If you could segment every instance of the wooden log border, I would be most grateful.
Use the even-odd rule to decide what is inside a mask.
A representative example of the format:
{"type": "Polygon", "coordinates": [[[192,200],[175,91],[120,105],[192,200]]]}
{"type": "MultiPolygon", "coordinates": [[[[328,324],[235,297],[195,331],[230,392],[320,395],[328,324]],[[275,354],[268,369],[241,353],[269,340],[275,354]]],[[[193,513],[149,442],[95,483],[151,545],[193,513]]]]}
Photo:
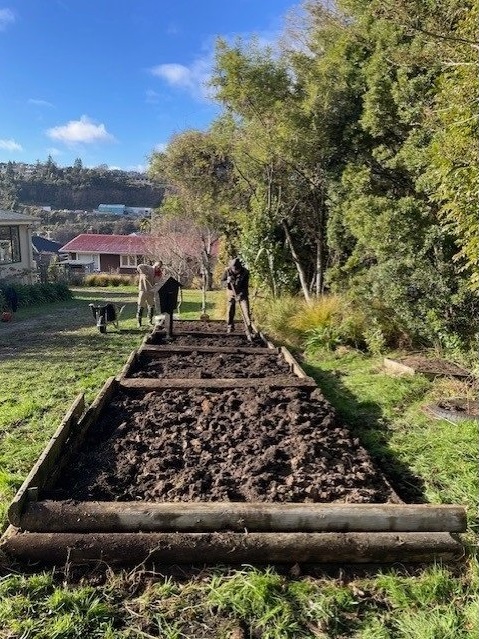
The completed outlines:
{"type": "Polygon", "coordinates": [[[13,499],[7,511],[8,520],[10,524],[19,527],[21,514],[26,502],[30,498],[37,499],[43,489],[53,485],[61,471],[69,461],[72,455],[80,446],[88,430],[97,420],[104,406],[111,398],[117,387],[117,383],[114,377],[109,377],[90,407],[85,410],[84,394],[78,395],[59,426],[13,499]]]}
{"type": "Polygon", "coordinates": [[[109,565],[170,564],[233,564],[244,563],[265,564],[269,563],[282,564],[308,563],[317,564],[353,564],[357,563],[380,564],[422,562],[434,560],[457,560],[465,554],[461,543],[448,533],[390,533],[386,532],[366,533],[191,533],[25,533],[17,532],[3,538],[0,550],[15,560],[59,564],[70,562],[74,564],[102,561],[109,565]]]}
{"type": "MultiPolygon", "coordinates": [[[[154,504],[143,502],[85,502],[81,503],[36,501],[44,488],[53,484],[58,474],[81,444],[103,409],[118,388],[162,389],[171,388],[227,388],[269,386],[317,387],[286,348],[279,349],[262,335],[266,347],[281,353],[297,377],[293,379],[279,377],[258,379],[178,380],[124,379],[141,351],[166,352],[165,347],[150,346],[148,333],[138,350],[131,353],[120,374],[107,380],[91,406],[86,411],[83,393],[77,397],[48,444],[14,498],[8,510],[10,525],[1,540],[1,550],[20,560],[52,562],[89,562],[101,560],[118,565],[154,561],[174,563],[242,563],[246,562],[263,563],[382,563],[459,559],[464,553],[463,544],[448,533],[465,531],[466,522],[465,508],[458,506],[371,504],[248,504],[220,503],[154,504]],[[30,532],[19,532],[18,527],[30,532]]],[[[259,355],[262,350],[245,347],[228,347],[226,352],[251,351],[259,355]]],[[[229,334],[198,332],[194,335],[223,337],[229,334]]],[[[181,353],[203,347],[186,347],[181,353]]],[[[204,347],[206,352],[214,352],[210,347],[204,347]]]]}
{"type": "Polygon", "coordinates": [[[217,532],[222,531],[253,532],[465,532],[467,524],[465,507],[452,505],[341,504],[241,503],[204,502],[200,503],[98,502],[41,501],[27,503],[20,517],[19,528],[31,532],[59,532],[63,533],[94,532],[217,532]]]}
{"type": "Polygon", "coordinates": [[[286,347],[282,346],[280,350],[286,362],[290,365],[291,369],[298,377],[303,378],[307,378],[308,376],[306,372],[305,372],[297,361],[291,353],[286,347]]]}
{"type": "Polygon", "coordinates": [[[119,380],[129,376],[129,375],[135,366],[139,357],[140,353],[143,351],[139,349],[132,352],[125,363],[116,379],[119,380]]]}
{"type": "Polygon", "coordinates": [[[85,409],[84,393],[80,393],[75,399],[35,464],[14,497],[7,511],[8,519],[11,524],[18,526],[20,521],[20,515],[23,507],[29,495],[36,495],[39,489],[45,485],[49,476],[57,463],[60,456],[63,452],[63,448],[73,429],[78,423],[80,417],[83,413],[85,409]]]}

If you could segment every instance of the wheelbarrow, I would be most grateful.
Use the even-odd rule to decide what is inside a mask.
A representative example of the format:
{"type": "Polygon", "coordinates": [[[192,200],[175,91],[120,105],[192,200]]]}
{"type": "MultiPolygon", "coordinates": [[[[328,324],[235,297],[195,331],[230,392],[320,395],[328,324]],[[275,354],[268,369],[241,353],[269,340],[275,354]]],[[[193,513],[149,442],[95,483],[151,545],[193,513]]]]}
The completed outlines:
{"type": "Polygon", "coordinates": [[[119,319],[126,305],[120,307],[114,303],[98,304],[89,303],[89,306],[96,321],[96,325],[100,332],[101,333],[107,333],[107,324],[112,323],[118,331],[119,329],[119,319]]]}

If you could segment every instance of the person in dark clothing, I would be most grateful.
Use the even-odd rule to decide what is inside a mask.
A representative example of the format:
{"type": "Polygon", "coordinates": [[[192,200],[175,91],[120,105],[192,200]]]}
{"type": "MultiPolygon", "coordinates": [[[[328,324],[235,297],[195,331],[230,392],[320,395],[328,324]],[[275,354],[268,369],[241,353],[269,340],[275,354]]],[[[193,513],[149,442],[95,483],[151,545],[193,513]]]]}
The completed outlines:
{"type": "Polygon", "coordinates": [[[8,306],[8,309],[14,313],[18,311],[18,297],[16,292],[14,288],[9,286],[4,291],[4,296],[8,306]]]}
{"type": "Polygon", "coordinates": [[[249,271],[244,267],[239,258],[233,258],[230,262],[221,279],[222,284],[226,286],[227,298],[227,331],[230,332],[234,331],[234,322],[236,306],[236,301],[240,304],[248,329],[251,330],[251,321],[249,303],[249,271]]]}

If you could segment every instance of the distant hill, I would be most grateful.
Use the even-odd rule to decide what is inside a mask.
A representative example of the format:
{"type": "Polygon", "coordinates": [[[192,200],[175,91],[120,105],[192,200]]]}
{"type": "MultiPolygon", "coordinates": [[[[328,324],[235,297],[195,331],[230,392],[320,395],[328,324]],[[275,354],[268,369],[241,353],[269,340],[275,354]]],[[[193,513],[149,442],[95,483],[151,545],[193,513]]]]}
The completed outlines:
{"type": "Polygon", "coordinates": [[[157,208],[161,203],[164,195],[164,187],[150,183],[146,176],[140,173],[117,170],[110,170],[106,167],[90,168],[82,168],[80,160],[72,167],[58,168],[50,158],[46,163],[33,165],[12,162],[0,164],[3,182],[8,181],[16,192],[17,201],[23,205],[50,206],[54,209],[85,210],[94,210],[102,203],[112,203],[136,206],[157,208]]]}

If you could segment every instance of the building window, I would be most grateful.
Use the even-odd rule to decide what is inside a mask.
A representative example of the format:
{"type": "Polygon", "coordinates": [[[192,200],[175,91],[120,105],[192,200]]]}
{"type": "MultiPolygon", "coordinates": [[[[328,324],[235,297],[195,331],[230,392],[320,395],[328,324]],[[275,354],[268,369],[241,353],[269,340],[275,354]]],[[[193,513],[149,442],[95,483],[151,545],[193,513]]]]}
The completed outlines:
{"type": "Polygon", "coordinates": [[[134,255],[120,255],[120,267],[125,268],[135,268],[138,264],[139,262],[138,257],[140,256],[134,255]]]}
{"type": "Polygon", "coordinates": [[[21,262],[19,231],[19,226],[0,226],[0,264],[8,264],[21,262]]]}

